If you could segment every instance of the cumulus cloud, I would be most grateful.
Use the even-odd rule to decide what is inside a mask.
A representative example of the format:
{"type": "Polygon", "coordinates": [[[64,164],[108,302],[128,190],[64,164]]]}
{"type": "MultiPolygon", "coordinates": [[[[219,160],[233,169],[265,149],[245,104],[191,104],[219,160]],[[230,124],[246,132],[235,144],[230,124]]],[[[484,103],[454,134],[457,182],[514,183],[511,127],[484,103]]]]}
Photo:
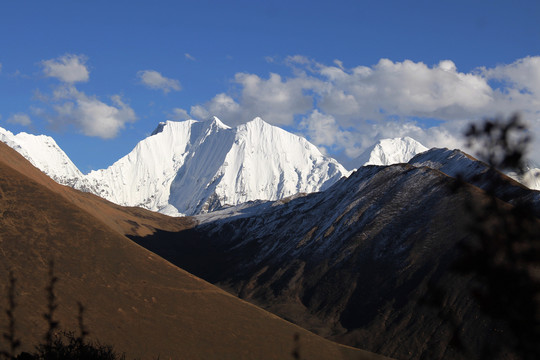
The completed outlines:
{"type": "Polygon", "coordinates": [[[165,77],[157,71],[153,70],[142,70],[137,73],[138,78],[140,79],[141,83],[148,87],[152,89],[162,90],[165,94],[171,91],[181,91],[181,86],[179,80],[172,79],[165,77]]]}
{"type": "Polygon", "coordinates": [[[286,77],[272,72],[266,79],[256,74],[240,73],[235,75],[233,82],[236,86],[229,92],[219,94],[205,103],[191,107],[191,115],[203,119],[215,114],[231,125],[247,121],[258,115],[272,124],[297,126],[306,137],[319,146],[335,151],[342,150],[349,156],[353,156],[382,138],[389,137],[411,136],[427,146],[463,147],[462,134],[467,123],[490,116],[507,115],[519,110],[533,129],[538,129],[540,139],[540,56],[520,59],[511,64],[501,65],[491,68],[480,68],[467,72],[460,71],[458,65],[447,59],[433,65],[407,60],[398,63],[388,59],[380,59],[375,65],[346,68],[341,60],[335,60],[331,65],[322,64],[301,55],[287,57],[283,63],[292,70],[292,77],[286,77]]]}
{"type": "Polygon", "coordinates": [[[242,116],[242,112],[248,110],[243,110],[240,105],[231,96],[221,93],[203,105],[196,105],[191,107],[190,112],[193,117],[200,119],[207,119],[212,116],[215,115],[222,119],[227,123],[234,124],[247,121],[238,121],[242,116]]]}
{"type": "Polygon", "coordinates": [[[111,104],[107,104],[101,101],[95,96],[89,96],[72,86],[67,86],[56,89],[54,93],[54,99],[57,103],[52,106],[56,114],[49,116],[49,121],[56,126],[61,126],[72,125],[79,129],[82,133],[88,136],[96,136],[104,139],[108,139],[116,137],[119,131],[124,128],[126,124],[136,121],[135,112],[117,95],[110,97],[111,104]]]}
{"type": "Polygon", "coordinates": [[[28,126],[32,124],[32,122],[30,118],[27,114],[23,113],[18,113],[11,115],[7,120],[8,123],[25,126],[28,126]]]}
{"type": "Polygon", "coordinates": [[[168,114],[168,118],[171,120],[180,121],[191,119],[191,118],[187,111],[181,108],[174,108],[171,113],[168,114]]]}
{"type": "Polygon", "coordinates": [[[297,77],[292,79],[284,79],[278,74],[270,74],[269,79],[264,79],[254,74],[236,73],[234,81],[241,89],[239,95],[235,98],[229,94],[222,93],[217,95],[209,101],[191,108],[191,114],[198,118],[206,118],[212,115],[216,115],[231,125],[242,123],[259,116],[271,123],[279,125],[287,125],[293,123],[295,115],[303,114],[313,108],[313,98],[309,95],[305,94],[303,90],[315,87],[311,82],[321,82],[315,79],[297,77]]]}
{"type": "MultiPolygon", "coordinates": [[[[493,108],[497,113],[506,113],[510,109],[519,110],[532,127],[540,123],[540,56],[520,59],[511,64],[497,66],[491,69],[481,68],[482,75],[493,84],[495,101],[493,108]]],[[[536,137],[540,137],[539,133],[536,137]]]]}
{"type": "Polygon", "coordinates": [[[491,69],[482,68],[483,75],[490,80],[502,80],[507,81],[511,84],[510,87],[524,93],[540,94],[540,56],[532,57],[531,56],[518,60],[511,64],[507,65],[499,65],[491,69]]]}
{"type": "Polygon", "coordinates": [[[303,90],[314,86],[311,79],[300,77],[283,80],[280,75],[272,73],[268,79],[263,79],[256,75],[243,73],[240,73],[235,75],[235,81],[242,86],[241,102],[243,107],[248,111],[248,117],[260,116],[267,119],[273,123],[282,125],[291,124],[295,115],[304,113],[313,108],[313,100],[311,96],[305,94],[303,90]]]}
{"type": "Polygon", "coordinates": [[[55,59],[45,60],[41,62],[45,76],[56,78],[63,82],[67,83],[86,82],[89,78],[89,72],[86,65],[87,58],[83,55],[67,54],[55,59]]]}
{"type": "Polygon", "coordinates": [[[344,130],[339,126],[333,116],[322,113],[315,109],[308,117],[303,118],[299,125],[300,130],[302,130],[308,139],[314,144],[320,147],[324,150],[327,148],[335,150],[344,150],[348,157],[355,157],[359,155],[362,150],[356,146],[357,138],[352,132],[344,130]]]}
{"type": "Polygon", "coordinates": [[[472,114],[477,115],[494,101],[493,92],[486,79],[475,74],[459,73],[453,61],[445,60],[432,67],[407,60],[402,62],[393,62],[387,59],[381,59],[377,64],[371,67],[360,66],[347,71],[340,67],[319,65],[318,74],[326,78],[329,84],[321,94],[319,105],[323,111],[337,115],[341,121],[356,121],[360,119],[381,120],[389,116],[410,117],[426,117],[447,120],[462,119],[472,114]]]}

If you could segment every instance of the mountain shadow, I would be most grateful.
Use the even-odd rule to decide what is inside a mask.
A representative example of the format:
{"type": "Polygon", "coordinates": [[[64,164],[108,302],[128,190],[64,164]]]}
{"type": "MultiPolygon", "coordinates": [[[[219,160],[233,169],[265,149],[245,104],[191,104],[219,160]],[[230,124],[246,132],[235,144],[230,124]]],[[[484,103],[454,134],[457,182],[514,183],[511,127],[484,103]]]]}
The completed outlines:
{"type": "MultiPolygon", "coordinates": [[[[134,243],[124,235],[144,236],[160,229],[173,232],[192,226],[192,220],[171,218],[141,209],[123,208],[92,195],[79,192],[56,183],[31,165],[20,155],[6,145],[0,144],[0,293],[5,294],[9,287],[9,272],[13,271],[17,279],[16,297],[17,305],[13,316],[17,320],[16,336],[22,341],[20,351],[31,352],[47,330],[47,325],[43,319],[47,304],[43,299],[43,285],[48,277],[49,260],[54,260],[58,283],[55,287],[57,309],[55,319],[63,329],[77,329],[78,301],[85,305],[85,325],[90,333],[90,340],[100,340],[112,344],[128,358],[153,359],[157,358],[222,359],[282,359],[292,357],[295,334],[299,334],[303,356],[312,359],[379,359],[383,358],[364,351],[342,346],[317,336],[276,316],[237,298],[176,266],[134,243]]],[[[0,325],[9,325],[8,314],[0,311],[0,325]]]]}
{"type": "MultiPolygon", "coordinates": [[[[193,273],[247,300],[330,339],[400,359],[464,359],[478,357],[485,348],[506,342],[507,325],[485,314],[472,294],[478,277],[474,274],[459,274],[453,271],[453,265],[461,255],[461,243],[470,237],[470,217],[463,211],[469,203],[484,204],[489,198],[484,190],[428,167],[401,164],[385,167],[370,166],[362,168],[325,191],[290,200],[259,204],[232,216],[198,217],[199,226],[178,232],[157,232],[153,236],[133,238],[141,245],[193,273]],[[428,306],[427,300],[438,285],[444,285],[445,292],[437,307],[428,306]],[[452,324],[443,314],[455,314],[452,324]],[[455,191],[459,182],[461,190],[455,191]]],[[[501,207],[513,207],[509,203],[497,198],[501,207]]],[[[532,222],[535,229],[540,229],[540,220],[532,222]]]]}

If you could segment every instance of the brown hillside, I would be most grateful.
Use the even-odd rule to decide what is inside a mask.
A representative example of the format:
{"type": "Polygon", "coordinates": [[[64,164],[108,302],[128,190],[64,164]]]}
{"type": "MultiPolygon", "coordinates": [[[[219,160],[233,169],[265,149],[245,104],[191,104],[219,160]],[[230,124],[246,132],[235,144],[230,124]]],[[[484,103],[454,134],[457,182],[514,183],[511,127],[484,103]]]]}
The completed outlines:
{"type": "MultiPolygon", "coordinates": [[[[14,151],[0,142],[0,291],[5,295],[9,270],[13,271],[17,280],[17,334],[22,340],[22,350],[32,350],[34,345],[41,341],[45,330],[45,290],[49,260],[54,260],[56,274],[59,279],[56,289],[59,305],[56,316],[63,328],[76,330],[77,300],[86,306],[85,321],[91,337],[115,345],[117,350],[126,352],[128,358],[195,359],[291,359],[294,333],[299,333],[302,359],[379,359],[376,355],[332,343],[243,301],[184,271],[137,245],[123,235],[127,233],[142,236],[158,229],[171,231],[191,226],[190,220],[173,219],[139,209],[125,209],[88,194],[84,194],[57,184],[33,167],[14,151]]],[[[6,301],[1,299],[0,327],[8,323],[4,313],[6,301]]]]}

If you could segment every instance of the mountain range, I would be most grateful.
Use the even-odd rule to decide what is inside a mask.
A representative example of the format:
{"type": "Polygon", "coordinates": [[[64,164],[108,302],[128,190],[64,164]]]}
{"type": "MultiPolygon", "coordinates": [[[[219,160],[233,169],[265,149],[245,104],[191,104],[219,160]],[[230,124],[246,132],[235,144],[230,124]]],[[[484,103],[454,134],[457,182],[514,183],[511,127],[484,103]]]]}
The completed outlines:
{"type": "MultiPolygon", "coordinates": [[[[53,261],[53,275],[58,279],[54,286],[56,309],[52,317],[65,330],[77,330],[77,301],[85,307],[83,319],[91,340],[113,345],[118,352],[125,352],[128,359],[184,358],[195,359],[287,359],[297,345],[302,356],[317,359],[385,359],[374,354],[333,343],[259,308],[239,299],[178,267],[134,243],[127,237],[152,235],[158,231],[175,232],[196,224],[191,218],[174,218],[139,208],[121,207],[94,195],[59,185],[33,166],[19,154],[0,142],[0,288],[2,295],[7,294],[9,271],[15,276],[15,338],[21,340],[20,351],[32,351],[48,329],[43,314],[47,313],[47,288],[50,284],[49,263],[53,261]]],[[[7,326],[8,318],[3,304],[0,325],[7,326]]],[[[0,350],[5,350],[5,343],[0,341],[0,350]]]]}
{"type": "MultiPolygon", "coordinates": [[[[179,266],[249,301],[329,339],[399,359],[456,359],[479,358],[485,351],[513,341],[503,323],[486,315],[475,299],[476,276],[469,274],[462,275],[452,270],[463,254],[464,242],[471,238],[471,227],[476,218],[470,207],[487,202],[492,180],[497,179],[495,194],[502,207],[526,203],[531,205],[533,237],[540,238],[540,193],[529,189],[459,150],[433,149],[413,157],[408,163],[389,166],[365,166],[335,184],[326,191],[283,199],[278,201],[256,202],[193,217],[197,226],[177,232],[160,232],[144,237],[131,237],[139,244],[179,266]],[[445,290],[439,307],[427,306],[434,287],[445,290]],[[465,353],[456,347],[456,330],[465,353]],[[452,314],[456,318],[451,322],[440,314],[452,314]]],[[[497,220],[489,226],[499,226],[497,220]]]]}
{"type": "MultiPolygon", "coordinates": [[[[159,124],[149,137],[139,142],[132,151],[107,168],[83,174],[51,137],[24,133],[14,134],[0,127],[0,140],[19,152],[33,164],[57,182],[83,191],[92,193],[120,205],[141,207],[173,216],[193,215],[212,211],[227,206],[233,206],[256,200],[275,200],[302,193],[310,193],[325,190],[341,178],[349,175],[350,171],[333,159],[324,155],[313,145],[303,138],[271,125],[258,118],[233,128],[222,123],[216,116],[206,121],[189,120],[180,122],[167,121],[159,124]]],[[[347,168],[354,169],[368,165],[389,165],[408,162],[414,155],[427,151],[426,147],[409,137],[380,140],[359,156],[346,163],[347,168]]],[[[540,189],[540,178],[536,175],[540,170],[534,168],[520,176],[509,174],[533,189],[540,189]]]]}
{"type": "Polygon", "coordinates": [[[191,120],[180,122],[168,121],[160,124],[150,136],[138,143],[131,152],[106,169],[93,171],[86,175],[82,174],[50,137],[25,134],[14,135],[4,129],[0,134],[0,139],[18,151],[35,165],[59,183],[93,193],[117,204],[127,206],[137,206],[171,215],[189,215],[211,211],[225,205],[234,205],[253,200],[275,200],[298,193],[324,190],[349,172],[335,160],[322,154],[316,147],[304,139],[273,126],[258,118],[234,128],[229,127],[215,117],[210,120],[201,122],[191,120]]]}
{"type": "MultiPolygon", "coordinates": [[[[69,327],[76,326],[76,300],[86,303],[88,327],[136,357],[149,358],[153,356],[201,358],[288,358],[294,345],[300,347],[303,358],[382,358],[372,353],[399,359],[477,359],[502,346],[501,359],[514,359],[517,339],[510,324],[485,312],[477,298],[481,275],[455,272],[469,241],[477,236],[479,224],[498,233],[512,228],[511,213],[529,220],[513,237],[526,230],[533,240],[540,238],[540,192],[532,190],[460,150],[432,149],[415,154],[420,147],[411,139],[383,141],[373,147],[366,162],[401,162],[393,165],[365,165],[350,173],[304,140],[257,120],[231,129],[216,118],[206,122],[164,122],[129,154],[107,169],[82,175],[51,138],[0,132],[0,137],[14,149],[0,143],[0,244],[3,279],[11,269],[18,276],[23,343],[33,343],[41,332],[38,292],[45,286],[48,260],[54,259],[58,275],[58,318],[69,327]],[[501,219],[472,212],[486,204],[505,211],[501,219]],[[102,198],[123,195],[134,207],[124,207],[102,198]],[[71,187],[61,186],[29,164],[20,154],[30,158],[38,168],[71,187]],[[144,209],[140,205],[175,214],[192,213],[191,217],[171,217],[144,209]],[[231,187],[239,191],[232,202],[227,194],[231,187]],[[57,155],[33,157],[39,151],[57,155]],[[300,343],[293,344],[295,333],[300,335],[300,343]]],[[[510,283],[504,271],[494,281],[505,289],[510,283]]],[[[486,257],[475,256],[474,261],[483,264],[486,257]]],[[[528,310],[528,306],[517,306],[516,311],[528,310]]],[[[516,281],[516,293],[524,284],[516,281]]]]}

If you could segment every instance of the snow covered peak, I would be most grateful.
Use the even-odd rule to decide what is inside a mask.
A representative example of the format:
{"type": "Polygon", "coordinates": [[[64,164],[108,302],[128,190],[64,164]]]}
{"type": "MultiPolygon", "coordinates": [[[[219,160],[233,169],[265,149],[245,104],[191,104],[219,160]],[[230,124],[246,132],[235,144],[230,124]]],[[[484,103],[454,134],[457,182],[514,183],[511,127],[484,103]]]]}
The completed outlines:
{"type": "Polygon", "coordinates": [[[349,172],[335,160],[323,155],[317,148],[305,139],[269,124],[258,118],[233,128],[223,124],[216,116],[204,121],[167,121],[159,123],[152,135],[139,142],[131,152],[106,169],[99,170],[83,175],[56,144],[52,138],[25,134],[14,135],[2,128],[0,132],[0,138],[19,151],[35,165],[60,183],[93,193],[121,205],[138,206],[172,215],[205,213],[226,205],[235,205],[254,200],[276,200],[300,193],[309,193],[326,189],[349,172]]]}
{"type": "Polygon", "coordinates": [[[401,137],[403,138],[380,139],[376,144],[366,150],[358,157],[350,162],[348,167],[350,168],[371,165],[391,165],[401,163],[406,163],[417,154],[421,153],[429,149],[417,141],[409,137],[401,137]]]}
{"type": "Polygon", "coordinates": [[[245,124],[252,124],[254,126],[261,126],[268,125],[272,126],[270,124],[266,122],[260,117],[256,117],[249,121],[245,124]]]}
{"type": "Polygon", "coordinates": [[[406,163],[417,154],[428,150],[428,148],[424,146],[417,141],[409,137],[405,137],[401,138],[383,139],[372,147],[367,160],[363,165],[390,165],[400,163],[406,163]]]}
{"type": "Polygon", "coordinates": [[[211,125],[221,128],[226,129],[230,129],[230,127],[222,122],[217,116],[212,116],[209,121],[213,124],[211,125]]]}
{"type": "Polygon", "coordinates": [[[261,118],[259,117],[255,117],[255,118],[243,124],[237,126],[239,132],[246,131],[250,132],[249,131],[253,132],[254,131],[265,131],[270,132],[268,131],[273,131],[276,129],[278,129],[282,131],[285,131],[266,122],[261,118]]]}
{"type": "Polygon", "coordinates": [[[16,134],[16,135],[9,131],[0,127],[0,140],[18,152],[40,170],[56,181],[65,184],[73,184],[83,177],[82,173],[79,170],[57,144],[53,138],[45,135],[34,135],[23,132],[16,134]]]}
{"type": "Polygon", "coordinates": [[[225,205],[234,205],[253,200],[275,200],[301,192],[313,192],[327,188],[342,177],[350,174],[333,159],[322,155],[318,149],[304,139],[269,124],[258,118],[233,128],[222,123],[216,116],[206,121],[169,121],[159,124],[153,135],[139,142],[132,151],[107,169],[92,172],[86,176],[96,188],[95,193],[121,205],[139,206],[173,215],[204,213],[225,205]]]}

